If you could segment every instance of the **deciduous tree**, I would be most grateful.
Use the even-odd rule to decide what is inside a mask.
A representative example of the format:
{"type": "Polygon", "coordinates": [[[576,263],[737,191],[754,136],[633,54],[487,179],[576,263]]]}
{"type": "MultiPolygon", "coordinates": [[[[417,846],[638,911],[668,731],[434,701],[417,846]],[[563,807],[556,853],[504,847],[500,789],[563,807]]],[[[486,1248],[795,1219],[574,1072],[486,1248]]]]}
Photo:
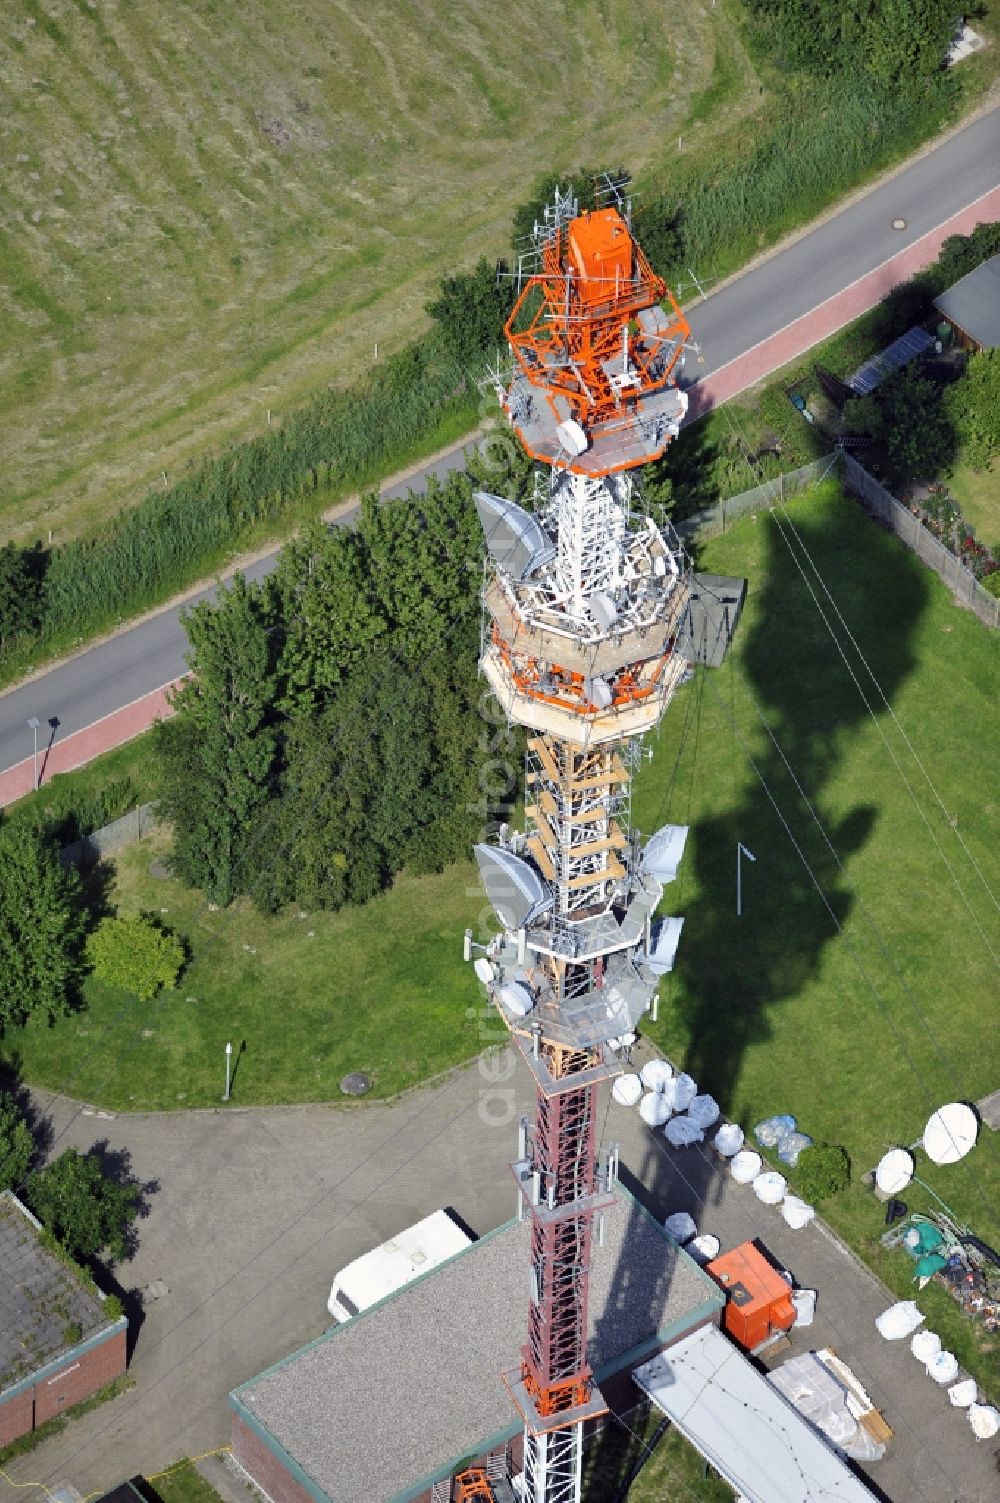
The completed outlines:
{"type": "Polygon", "coordinates": [[[164,768],[163,811],[174,825],[174,866],[190,884],[202,887],[211,900],[226,906],[253,874],[252,840],[255,824],[273,791],[279,745],[275,725],[277,639],[272,611],[263,592],[237,573],[230,588],[220,592],[217,604],[202,603],[182,615],[192,649],[187,657],[193,672],[175,697],[178,720],[161,723],[158,733],[164,768]]]}
{"type": "Polygon", "coordinates": [[[79,882],[75,872],[63,870],[57,849],[34,829],[20,824],[0,829],[0,1035],[10,1026],[23,1024],[34,1012],[43,1012],[50,1021],[72,1009],[78,999],[82,965],[84,917],[79,901],[79,882]]]}
{"type": "Polygon", "coordinates": [[[87,939],[86,954],[95,974],[109,985],[132,992],[142,1000],[150,999],[162,988],[171,988],[175,985],[185,958],[182,941],[150,914],[125,914],[103,919],[87,939]]]}
{"type": "Polygon", "coordinates": [[[15,1100],[10,1094],[0,1094],[0,1191],[18,1188],[27,1173],[34,1150],[34,1143],[31,1132],[15,1100]]]}
{"type": "Polygon", "coordinates": [[[142,1190],[136,1183],[120,1185],[105,1175],[97,1157],[92,1154],[81,1155],[75,1148],[69,1148],[43,1169],[30,1175],[25,1185],[24,1198],[33,1212],[52,1235],[74,1258],[91,1259],[104,1253],[115,1261],[126,1256],[128,1230],[138,1215],[142,1190]]]}

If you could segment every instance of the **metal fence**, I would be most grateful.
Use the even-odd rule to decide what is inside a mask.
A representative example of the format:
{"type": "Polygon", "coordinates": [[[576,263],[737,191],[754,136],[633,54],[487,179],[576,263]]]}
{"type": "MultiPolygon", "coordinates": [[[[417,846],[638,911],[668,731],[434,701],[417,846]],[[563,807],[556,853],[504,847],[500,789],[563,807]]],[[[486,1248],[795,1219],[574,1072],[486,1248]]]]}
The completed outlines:
{"type": "Polygon", "coordinates": [[[868,513],[882,523],[943,580],[952,591],[958,603],[970,609],[984,625],[1000,629],[1000,598],[992,596],[954,554],[935,538],[916,516],[898,501],[851,455],[838,450],[798,469],[724,501],[677,524],[676,530],[684,542],[703,541],[721,534],[737,519],[760,510],[766,510],[837,470],[844,487],[854,494],[868,513]]]}
{"type": "Polygon", "coordinates": [[[958,603],[972,610],[982,623],[993,628],[1000,628],[1000,599],[986,591],[972,573],[904,506],[900,503],[849,454],[841,454],[840,459],[844,484],[857,496],[864,508],[903,541],[952,591],[958,603]]]}
{"type": "Polygon", "coordinates": [[[84,868],[93,866],[104,857],[136,842],[155,828],[154,803],[147,803],[132,810],[118,819],[78,840],[60,851],[63,866],[84,868]]]}
{"type": "Polygon", "coordinates": [[[824,478],[836,467],[837,457],[831,454],[821,457],[800,468],[768,481],[753,489],[727,499],[676,524],[678,534],[684,542],[704,541],[722,533],[738,519],[754,512],[767,509],[824,478]]]}

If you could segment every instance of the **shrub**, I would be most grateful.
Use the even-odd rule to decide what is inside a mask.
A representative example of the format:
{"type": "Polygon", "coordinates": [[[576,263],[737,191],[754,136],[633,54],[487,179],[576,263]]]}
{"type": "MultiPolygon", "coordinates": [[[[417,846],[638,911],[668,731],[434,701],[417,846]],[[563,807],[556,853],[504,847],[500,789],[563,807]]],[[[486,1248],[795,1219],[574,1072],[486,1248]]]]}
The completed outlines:
{"type": "Polygon", "coordinates": [[[842,1192],[850,1182],[850,1161],[846,1150],[841,1146],[824,1143],[805,1148],[799,1156],[795,1172],[796,1187],[802,1197],[811,1203],[822,1201],[842,1192]]]}
{"type": "Polygon", "coordinates": [[[149,1000],[162,987],[174,987],[185,959],[184,948],[179,938],[164,927],[151,915],[137,914],[105,918],[87,939],[86,955],[95,975],[108,984],[134,993],[142,1000],[149,1000]]]}

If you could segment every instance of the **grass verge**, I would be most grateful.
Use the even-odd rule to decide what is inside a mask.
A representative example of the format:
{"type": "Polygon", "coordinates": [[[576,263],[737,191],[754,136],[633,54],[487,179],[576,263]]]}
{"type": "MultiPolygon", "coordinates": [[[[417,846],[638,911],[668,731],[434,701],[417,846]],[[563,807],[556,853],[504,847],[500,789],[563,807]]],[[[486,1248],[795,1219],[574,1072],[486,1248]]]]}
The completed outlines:
{"type": "Polygon", "coordinates": [[[198,1471],[193,1461],[184,1457],[170,1468],[146,1480],[149,1489],[164,1503],[220,1503],[220,1494],[198,1471]]]}

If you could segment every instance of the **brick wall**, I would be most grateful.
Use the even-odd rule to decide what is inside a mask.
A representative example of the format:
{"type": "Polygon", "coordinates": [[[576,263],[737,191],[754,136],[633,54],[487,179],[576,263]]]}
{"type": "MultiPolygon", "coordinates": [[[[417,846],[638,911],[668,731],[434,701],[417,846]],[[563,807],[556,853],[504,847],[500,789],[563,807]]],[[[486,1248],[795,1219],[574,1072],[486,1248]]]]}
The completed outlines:
{"type": "Polygon", "coordinates": [[[314,1503],[312,1497],[289,1473],[283,1463],[241,1418],[235,1411],[232,1418],[231,1446],[233,1458],[273,1503],[314,1503]]]}
{"type": "Polygon", "coordinates": [[[29,1431],[33,1428],[33,1390],[29,1388],[0,1404],[0,1447],[5,1446],[29,1431]]]}
{"type": "Polygon", "coordinates": [[[0,1403],[0,1444],[7,1444],[85,1399],[126,1371],[126,1330],[122,1328],[110,1333],[106,1339],[77,1358],[72,1358],[48,1377],[40,1379],[4,1403],[0,1403]]]}

